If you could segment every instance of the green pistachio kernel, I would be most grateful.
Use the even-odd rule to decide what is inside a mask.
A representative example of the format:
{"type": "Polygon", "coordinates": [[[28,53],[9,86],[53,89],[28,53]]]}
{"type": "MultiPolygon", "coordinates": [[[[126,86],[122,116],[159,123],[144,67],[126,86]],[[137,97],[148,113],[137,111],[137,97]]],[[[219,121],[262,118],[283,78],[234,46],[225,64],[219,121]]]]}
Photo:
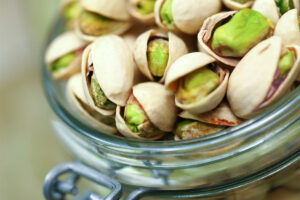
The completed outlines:
{"type": "Polygon", "coordinates": [[[248,51],[258,43],[268,36],[271,29],[271,22],[264,16],[260,13],[256,11],[249,9],[243,9],[233,16],[231,20],[227,23],[221,26],[216,29],[213,35],[212,44],[212,48],[215,52],[221,56],[236,57],[241,57],[245,55],[248,51]]]}
{"type": "Polygon", "coordinates": [[[154,12],[154,7],[156,0],[140,0],[137,5],[137,10],[140,14],[145,15],[146,15],[150,14],[154,12]]]}
{"type": "Polygon", "coordinates": [[[108,99],[105,95],[96,79],[92,75],[90,89],[91,89],[92,97],[96,106],[103,109],[111,110],[116,108],[116,104],[115,104],[108,99]]]}
{"type": "Polygon", "coordinates": [[[217,88],[221,81],[220,82],[220,77],[214,72],[210,69],[206,67],[203,67],[189,74],[180,80],[179,87],[179,88],[176,93],[176,97],[178,101],[184,104],[186,104],[193,103],[202,99],[208,95],[215,89],[217,88]]]}
{"type": "Polygon", "coordinates": [[[173,30],[174,28],[174,22],[172,10],[172,6],[173,0],[165,0],[163,4],[160,12],[160,16],[162,21],[162,23],[166,25],[168,29],[173,30]]]}
{"type": "Polygon", "coordinates": [[[190,139],[204,136],[218,132],[224,129],[224,128],[218,126],[207,124],[193,120],[184,120],[178,123],[176,128],[175,133],[180,139],[190,139]]]}
{"type": "Polygon", "coordinates": [[[121,24],[121,22],[118,22],[114,20],[97,14],[92,12],[84,11],[83,11],[80,16],[79,19],[80,27],[83,33],[94,36],[98,36],[109,33],[113,31],[118,28],[121,24]]]}
{"type": "Polygon", "coordinates": [[[81,10],[79,3],[76,1],[71,2],[73,3],[68,4],[65,8],[63,12],[63,15],[66,21],[71,21],[79,17],[81,10]]]}
{"type": "Polygon", "coordinates": [[[151,40],[148,44],[147,54],[148,62],[149,69],[153,76],[157,77],[161,77],[164,75],[167,65],[169,57],[169,44],[167,40],[163,39],[153,39],[155,40],[151,40]]]}
{"type": "Polygon", "coordinates": [[[280,12],[282,15],[288,11],[293,9],[295,8],[293,0],[276,0],[276,4],[280,11],[280,12]]]}
{"type": "Polygon", "coordinates": [[[290,51],[289,51],[286,53],[280,58],[279,62],[278,67],[280,71],[279,79],[282,79],[283,76],[288,73],[288,72],[291,68],[293,65],[295,61],[294,60],[294,56],[292,52],[290,51]]]}
{"type": "Polygon", "coordinates": [[[238,3],[243,4],[253,1],[254,0],[231,0],[238,3]]]}
{"type": "Polygon", "coordinates": [[[53,64],[51,68],[52,71],[54,72],[64,68],[68,67],[70,64],[75,58],[75,53],[71,53],[67,54],[56,60],[53,64]]]}
{"type": "Polygon", "coordinates": [[[145,116],[143,112],[138,106],[131,104],[130,104],[125,107],[125,120],[130,130],[136,133],[138,133],[139,132],[138,127],[138,125],[142,124],[144,122],[145,118],[145,116]]]}

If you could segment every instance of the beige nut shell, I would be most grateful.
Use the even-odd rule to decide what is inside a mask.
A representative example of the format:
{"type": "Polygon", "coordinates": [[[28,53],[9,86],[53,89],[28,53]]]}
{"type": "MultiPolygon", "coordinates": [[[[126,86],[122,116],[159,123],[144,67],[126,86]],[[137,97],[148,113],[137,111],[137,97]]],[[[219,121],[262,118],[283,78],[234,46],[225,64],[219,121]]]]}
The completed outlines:
{"type": "MultiPolygon", "coordinates": [[[[199,52],[194,53],[186,54],[174,62],[169,71],[166,77],[165,86],[168,90],[176,91],[178,87],[178,83],[179,79],[192,72],[203,67],[207,66],[208,64],[216,62],[214,58],[206,54],[199,52]]],[[[226,75],[218,87],[212,92],[207,96],[201,100],[197,102],[189,104],[181,104],[176,98],[175,101],[176,105],[180,108],[184,110],[194,114],[198,114],[210,111],[216,108],[220,104],[226,93],[229,76],[229,71],[225,71],[226,75]]]]}
{"type": "MultiPolygon", "coordinates": [[[[82,75],[86,77],[87,72],[87,68],[89,61],[89,57],[92,60],[94,68],[94,73],[97,80],[101,88],[108,99],[114,103],[118,105],[124,106],[129,95],[133,85],[134,73],[134,64],[132,54],[126,42],[121,37],[114,35],[108,35],[100,37],[86,49],[83,55],[82,70],[82,75]]],[[[83,79],[84,83],[85,93],[89,102],[95,107],[95,106],[88,88],[87,78],[83,79]]],[[[111,112],[104,111],[103,109],[100,109],[99,112],[105,115],[111,114],[111,112]]]]}
{"type": "Polygon", "coordinates": [[[232,17],[236,12],[237,11],[228,11],[230,12],[225,12],[219,13],[210,17],[206,19],[198,35],[198,47],[200,51],[208,54],[215,58],[217,61],[231,67],[235,67],[238,64],[239,60],[234,58],[224,57],[218,55],[212,50],[210,46],[210,42],[213,36],[214,31],[217,25],[218,24],[222,21],[232,17]]]}
{"type": "MultiPolygon", "coordinates": [[[[172,9],[175,26],[175,31],[179,31],[178,30],[187,34],[196,34],[200,29],[205,19],[210,16],[220,11],[222,5],[221,0],[209,0],[209,2],[206,0],[185,0],[184,2],[181,0],[173,0],[172,9]]],[[[160,16],[160,11],[163,4],[165,0],[157,0],[155,7],[155,20],[157,24],[161,27],[166,28],[162,22],[160,16]]]]}
{"type": "Polygon", "coordinates": [[[180,57],[188,52],[187,48],[183,40],[174,34],[170,32],[166,35],[160,32],[153,29],[151,29],[138,37],[135,46],[134,55],[135,61],[139,69],[146,77],[152,81],[154,81],[155,80],[149,69],[147,55],[148,41],[153,37],[161,37],[166,38],[168,39],[169,47],[169,58],[166,69],[164,75],[159,81],[160,83],[164,82],[167,73],[171,65],[180,57]]]}
{"type": "MultiPolygon", "coordinates": [[[[86,42],[77,37],[77,36],[73,31],[69,31],[62,34],[53,40],[49,46],[46,52],[45,59],[46,64],[49,65],[51,64],[61,57],[69,53],[73,52],[86,46],[86,42]]],[[[72,62],[69,66],[56,72],[52,73],[53,78],[58,79],[64,79],[68,78],[75,73],[80,71],[81,56],[77,56],[72,62]]]]}
{"type": "Polygon", "coordinates": [[[281,38],[283,42],[283,45],[293,45],[291,44],[299,45],[300,47],[300,31],[298,19],[298,14],[296,8],[285,13],[279,20],[276,26],[274,34],[276,36],[282,37],[281,38]]]}
{"type": "MultiPolygon", "coordinates": [[[[115,20],[120,21],[120,23],[123,23],[119,28],[109,34],[115,34],[119,35],[127,31],[131,26],[131,22],[129,13],[128,13],[125,0],[83,0],[81,1],[80,1],[83,8],[84,9],[98,14],[115,20]]],[[[82,32],[79,25],[79,19],[75,24],[75,31],[78,36],[84,40],[88,41],[89,42],[95,41],[99,36],[94,36],[88,35],[82,32]]]]}
{"type": "Polygon", "coordinates": [[[300,71],[300,56],[299,46],[293,45],[287,47],[292,50],[296,53],[296,58],[294,66],[290,70],[286,79],[270,99],[264,102],[266,96],[273,82],[276,71],[278,67],[278,63],[282,50],[282,40],[278,36],[274,36],[256,45],[246,56],[245,56],[234,70],[231,75],[228,86],[227,97],[234,114],[242,118],[248,119],[260,113],[267,106],[278,99],[287,92],[296,78],[300,71]]]}
{"type": "Polygon", "coordinates": [[[154,10],[153,13],[147,15],[143,15],[139,12],[137,11],[136,6],[139,2],[141,0],[127,0],[128,2],[127,4],[128,10],[131,16],[138,20],[139,21],[145,24],[153,24],[155,22],[154,15],[154,10]]]}
{"type": "Polygon", "coordinates": [[[68,80],[67,87],[67,97],[69,101],[77,111],[81,114],[80,116],[90,124],[94,127],[103,131],[110,133],[117,133],[117,129],[114,127],[109,126],[96,119],[89,114],[81,105],[78,99],[87,105],[88,105],[88,103],[85,96],[82,83],[82,77],[80,73],[73,76],[68,80]]]}
{"type": "Polygon", "coordinates": [[[186,111],[184,111],[178,115],[181,117],[187,119],[191,119],[210,124],[222,126],[235,126],[239,125],[242,121],[242,120],[236,117],[233,113],[229,105],[226,101],[223,101],[217,108],[211,111],[205,113],[199,114],[192,114],[186,111]]]}
{"type": "Polygon", "coordinates": [[[252,9],[257,11],[259,12],[269,19],[270,19],[273,24],[276,25],[280,17],[280,13],[278,8],[274,0],[255,0],[254,5],[253,3],[252,9]]]}
{"type": "MultiPolygon", "coordinates": [[[[133,87],[133,94],[137,100],[143,108],[148,117],[151,122],[155,126],[162,131],[169,132],[173,130],[176,121],[177,115],[177,109],[174,102],[174,95],[170,92],[165,89],[164,86],[158,83],[150,82],[142,83],[137,85],[133,87]]],[[[133,138],[141,139],[141,137],[137,135],[130,131],[120,113],[121,109],[118,105],[116,116],[116,124],[118,129],[124,136],[129,137],[135,137],[133,138]]],[[[163,134],[150,138],[142,138],[148,140],[155,140],[160,138],[163,134]]]]}
{"type": "Polygon", "coordinates": [[[245,8],[250,8],[253,4],[254,0],[249,2],[244,3],[240,3],[232,0],[222,0],[225,6],[230,9],[235,10],[241,10],[245,8]]]}

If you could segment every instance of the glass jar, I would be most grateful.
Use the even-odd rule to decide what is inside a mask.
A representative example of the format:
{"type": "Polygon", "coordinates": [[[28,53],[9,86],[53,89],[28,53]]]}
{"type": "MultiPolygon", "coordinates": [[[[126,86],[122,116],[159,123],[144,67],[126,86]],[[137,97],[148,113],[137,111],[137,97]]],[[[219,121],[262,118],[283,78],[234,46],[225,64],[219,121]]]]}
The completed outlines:
{"type": "MultiPolygon", "coordinates": [[[[43,82],[47,98],[53,110],[58,117],[52,120],[53,127],[66,148],[73,154],[75,158],[100,172],[106,174],[130,188],[139,188],[131,195],[135,196],[151,194],[151,198],[158,197],[170,198],[221,199],[263,199],[269,190],[285,183],[292,176],[295,171],[300,169],[300,86],[265,112],[253,119],[247,121],[239,126],[230,128],[215,134],[191,140],[175,141],[145,141],[123,138],[96,130],[80,119],[67,102],[65,94],[65,83],[53,81],[47,71],[45,66],[42,67],[43,82]]],[[[60,23],[55,26],[51,39],[62,29],[60,23]]]]}

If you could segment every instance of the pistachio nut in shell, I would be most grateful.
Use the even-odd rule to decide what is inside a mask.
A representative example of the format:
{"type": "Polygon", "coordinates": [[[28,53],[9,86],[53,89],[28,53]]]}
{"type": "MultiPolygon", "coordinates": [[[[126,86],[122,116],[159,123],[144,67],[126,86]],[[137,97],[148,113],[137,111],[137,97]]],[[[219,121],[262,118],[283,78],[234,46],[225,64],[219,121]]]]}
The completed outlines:
{"type": "Polygon", "coordinates": [[[226,7],[232,10],[240,10],[246,8],[250,8],[253,4],[254,0],[222,0],[222,1],[226,7]]]}
{"type": "Polygon", "coordinates": [[[229,72],[224,70],[217,65],[216,60],[212,57],[206,54],[199,52],[187,54],[181,57],[173,63],[168,72],[166,77],[165,86],[168,90],[175,92],[176,96],[175,101],[178,107],[191,113],[196,114],[207,112],[212,110],[218,106],[221,102],[225,95],[229,76],[229,72]]]}
{"type": "Polygon", "coordinates": [[[188,34],[194,34],[198,32],[206,18],[220,11],[222,5],[221,0],[210,0],[209,3],[205,0],[186,0],[183,2],[180,0],[157,0],[155,7],[155,18],[156,24],[171,31],[175,31],[175,32],[179,31],[188,34]]]}
{"type": "Polygon", "coordinates": [[[99,36],[107,34],[121,34],[127,31],[131,26],[130,16],[127,10],[125,1],[113,0],[104,0],[100,1],[96,0],[85,0],[80,2],[83,8],[77,21],[75,30],[78,35],[83,39],[90,42],[96,40],[99,36]]]}
{"type": "Polygon", "coordinates": [[[300,4],[299,0],[275,0],[277,6],[281,15],[282,15],[289,11],[293,9],[297,9],[298,11],[299,12],[300,12],[299,8],[299,4],[300,4]]]}
{"type": "Polygon", "coordinates": [[[276,25],[280,17],[280,13],[278,8],[276,5],[276,4],[275,0],[255,0],[254,5],[253,3],[252,9],[257,11],[259,12],[269,19],[270,19],[273,24],[276,25]]]}
{"type": "Polygon", "coordinates": [[[174,102],[174,97],[172,93],[166,90],[163,85],[153,82],[148,82],[139,84],[133,87],[133,91],[131,96],[129,98],[125,107],[118,106],[116,114],[116,125],[120,133],[127,137],[145,140],[156,140],[162,137],[165,134],[163,133],[172,131],[176,121],[177,115],[177,109],[174,102]]]}
{"type": "Polygon", "coordinates": [[[194,120],[189,119],[185,119],[177,123],[177,125],[174,132],[175,134],[175,140],[179,140],[184,139],[182,140],[192,139],[209,135],[216,133],[225,129],[224,127],[215,125],[209,124],[194,120]]]}
{"type": "Polygon", "coordinates": [[[86,42],[77,37],[76,33],[69,31],[62,34],[56,38],[52,41],[47,49],[45,57],[45,61],[48,67],[50,72],[54,79],[66,79],[75,73],[80,71],[81,62],[81,58],[83,50],[87,44],[86,42]]]}
{"type": "Polygon", "coordinates": [[[249,52],[241,61],[233,71],[230,77],[227,94],[227,97],[234,114],[241,118],[248,119],[262,112],[266,107],[280,98],[288,91],[297,77],[300,71],[300,67],[299,46],[295,45],[290,45],[283,48],[281,38],[277,36],[274,36],[260,43],[249,52]]]}
{"type": "Polygon", "coordinates": [[[227,126],[227,127],[240,125],[239,124],[243,121],[242,120],[235,116],[232,111],[229,105],[226,101],[223,101],[218,107],[211,111],[205,113],[199,114],[193,114],[186,111],[184,111],[178,115],[182,118],[196,120],[204,123],[221,126],[227,126]]]}
{"type": "Polygon", "coordinates": [[[115,127],[115,121],[114,116],[104,116],[99,113],[89,106],[84,93],[82,82],[82,78],[81,74],[75,74],[68,80],[67,87],[67,96],[70,103],[76,112],[77,111],[84,120],[97,129],[104,131],[108,133],[117,133],[117,129],[115,127]]]}
{"type": "Polygon", "coordinates": [[[134,57],[137,65],[140,70],[146,77],[152,81],[157,80],[160,82],[164,82],[166,74],[168,70],[175,60],[188,52],[187,48],[183,40],[174,34],[170,32],[166,34],[160,32],[152,29],[139,36],[136,42],[134,53],[134,57]]]}
{"type": "Polygon", "coordinates": [[[146,24],[152,24],[155,22],[154,15],[154,7],[156,0],[128,0],[128,9],[131,16],[132,16],[139,21],[146,24]]]}
{"type": "Polygon", "coordinates": [[[90,105],[103,115],[110,115],[115,112],[115,108],[107,107],[105,106],[111,104],[124,106],[132,88],[134,76],[134,64],[132,55],[130,51],[128,51],[129,47],[125,41],[125,40],[118,36],[114,35],[101,36],[93,43],[87,47],[83,55],[82,68],[83,84],[88,101],[90,105]],[[104,100],[104,106],[97,106],[96,97],[99,101],[104,100]]]}
{"type": "Polygon", "coordinates": [[[274,34],[276,36],[282,37],[281,38],[283,42],[283,45],[293,45],[291,44],[299,45],[300,47],[300,26],[298,17],[299,17],[296,9],[294,9],[287,12],[281,17],[276,26],[274,34]]]}
{"type": "Polygon", "coordinates": [[[243,9],[238,12],[226,23],[215,28],[212,38],[211,43],[211,47],[214,52],[220,56],[225,57],[235,57],[239,58],[244,56],[249,50],[261,41],[268,37],[272,30],[272,23],[264,16],[260,13],[256,11],[246,8],[248,9],[243,9]]]}

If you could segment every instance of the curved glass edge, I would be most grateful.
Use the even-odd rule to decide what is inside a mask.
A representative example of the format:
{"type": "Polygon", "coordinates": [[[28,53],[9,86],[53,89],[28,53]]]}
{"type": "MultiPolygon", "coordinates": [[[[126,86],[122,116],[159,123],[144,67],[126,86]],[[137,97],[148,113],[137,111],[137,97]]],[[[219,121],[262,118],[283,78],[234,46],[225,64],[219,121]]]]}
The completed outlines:
{"type": "MultiPolygon", "coordinates": [[[[260,134],[267,125],[274,124],[286,117],[288,113],[300,108],[300,87],[296,88],[293,92],[282,99],[265,112],[258,116],[241,124],[241,125],[227,129],[216,134],[191,140],[173,141],[142,141],[133,139],[123,138],[94,129],[80,120],[67,109],[63,105],[60,98],[52,84],[52,80],[43,61],[42,68],[42,79],[45,93],[49,103],[56,115],[72,128],[80,134],[80,136],[87,140],[94,145],[103,145],[115,148],[123,148],[135,151],[150,151],[154,153],[157,152],[169,152],[181,150],[182,151],[202,148],[206,148],[212,145],[224,143],[249,134],[248,137],[251,135],[260,134]],[[261,131],[257,131],[260,127],[261,131]]],[[[61,32],[63,25],[61,20],[58,19],[51,33],[47,44],[57,36],[61,32]]]]}

